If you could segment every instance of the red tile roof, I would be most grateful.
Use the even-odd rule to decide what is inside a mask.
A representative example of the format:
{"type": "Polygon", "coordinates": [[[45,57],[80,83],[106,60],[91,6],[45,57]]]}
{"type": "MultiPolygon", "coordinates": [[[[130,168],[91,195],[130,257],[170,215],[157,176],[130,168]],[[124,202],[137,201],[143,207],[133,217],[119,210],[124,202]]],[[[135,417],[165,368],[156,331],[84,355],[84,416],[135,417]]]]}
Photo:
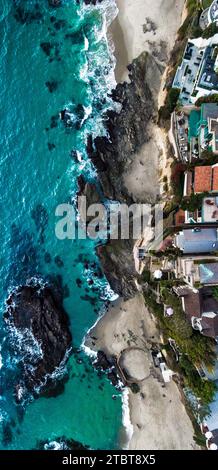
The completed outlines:
{"type": "Polygon", "coordinates": [[[213,177],[212,190],[214,191],[218,191],[218,167],[214,167],[213,170],[213,177]]]}
{"type": "Polygon", "coordinates": [[[195,166],[194,185],[194,192],[197,193],[211,191],[212,187],[212,166],[197,166],[196,168],[195,166]]]}

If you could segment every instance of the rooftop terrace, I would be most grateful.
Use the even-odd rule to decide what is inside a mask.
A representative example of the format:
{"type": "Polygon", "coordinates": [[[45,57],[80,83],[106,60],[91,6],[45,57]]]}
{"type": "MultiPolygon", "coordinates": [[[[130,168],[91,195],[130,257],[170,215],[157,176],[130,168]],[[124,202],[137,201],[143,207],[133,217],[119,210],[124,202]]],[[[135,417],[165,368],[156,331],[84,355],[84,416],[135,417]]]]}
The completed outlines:
{"type": "Polygon", "coordinates": [[[218,91],[218,81],[217,66],[218,66],[217,55],[218,34],[214,35],[214,36],[208,39],[199,38],[188,41],[181,64],[177,69],[173,84],[173,87],[181,89],[180,96],[180,100],[183,105],[194,103],[201,96],[210,94],[218,91]]]}
{"type": "Polygon", "coordinates": [[[218,20],[218,0],[214,0],[210,7],[209,12],[211,22],[214,22],[218,20]]]}

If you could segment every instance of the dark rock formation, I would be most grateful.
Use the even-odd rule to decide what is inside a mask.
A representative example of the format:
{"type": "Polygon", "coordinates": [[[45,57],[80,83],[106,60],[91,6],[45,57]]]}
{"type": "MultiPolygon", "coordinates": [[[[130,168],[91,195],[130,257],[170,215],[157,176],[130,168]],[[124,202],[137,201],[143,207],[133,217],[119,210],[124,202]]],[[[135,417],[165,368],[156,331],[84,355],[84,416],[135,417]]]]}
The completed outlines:
{"type": "Polygon", "coordinates": [[[114,292],[126,299],[132,298],[136,294],[137,290],[136,283],[137,273],[135,269],[135,265],[133,255],[133,245],[134,243],[132,239],[128,240],[111,240],[105,245],[103,245],[97,248],[97,252],[99,256],[101,263],[102,268],[107,279],[110,285],[114,292]]]}
{"type": "Polygon", "coordinates": [[[81,128],[85,119],[85,109],[82,104],[78,104],[75,106],[71,106],[71,109],[64,109],[60,111],[60,118],[66,128],[74,128],[78,130],[81,128]]]}
{"type": "Polygon", "coordinates": [[[18,23],[22,24],[22,25],[26,24],[27,25],[32,23],[35,22],[39,23],[43,21],[43,14],[40,10],[39,2],[34,5],[33,5],[32,9],[28,9],[28,6],[25,4],[28,2],[24,2],[24,6],[23,4],[19,5],[21,4],[16,5],[15,1],[13,6],[15,10],[14,17],[18,23]]]}
{"type": "Polygon", "coordinates": [[[90,4],[95,6],[96,5],[99,3],[102,3],[103,0],[84,0],[84,2],[86,5],[90,5],[90,4]]]}
{"type": "Polygon", "coordinates": [[[101,197],[97,188],[96,185],[91,183],[87,182],[86,181],[82,175],[78,178],[78,182],[79,190],[77,194],[79,196],[81,195],[86,197],[87,207],[88,207],[93,204],[100,203],[101,201],[101,197]]]}
{"type": "Polygon", "coordinates": [[[82,175],[80,175],[77,180],[79,189],[78,188],[77,197],[77,202],[78,208],[80,215],[80,220],[82,223],[87,225],[94,218],[88,216],[87,213],[88,208],[93,204],[100,204],[101,202],[101,196],[95,184],[86,181],[82,175]],[[84,205],[83,201],[85,200],[79,199],[78,199],[79,196],[84,196],[86,199],[86,204],[84,205]]]}
{"type": "Polygon", "coordinates": [[[57,90],[59,82],[56,80],[52,80],[50,81],[46,81],[46,83],[45,84],[49,91],[51,93],[57,90]]]}
{"type": "Polygon", "coordinates": [[[70,347],[72,338],[69,330],[68,319],[67,315],[62,306],[62,300],[58,294],[49,287],[38,285],[28,285],[20,287],[10,295],[7,301],[7,311],[3,314],[11,336],[11,348],[18,358],[21,372],[21,376],[15,386],[15,393],[17,401],[21,401],[26,391],[31,392],[37,395],[48,389],[47,387],[52,386],[55,380],[52,375],[57,368],[64,365],[66,361],[66,354],[70,347]]]}
{"type": "Polygon", "coordinates": [[[150,67],[156,68],[156,63],[147,53],[143,53],[128,67],[129,71],[130,83],[118,84],[112,94],[115,101],[121,104],[121,109],[120,113],[109,110],[105,119],[105,124],[109,137],[97,137],[93,143],[91,135],[87,144],[87,151],[98,171],[99,176],[105,196],[114,200],[131,202],[132,198],[124,184],[123,175],[134,158],[134,154],[138,151],[143,144],[149,141],[148,124],[155,115],[155,103],[152,92],[150,88],[150,67]]]}
{"type": "Polygon", "coordinates": [[[108,378],[112,384],[113,385],[117,387],[121,386],[120,385],[120,378],[119,378],[116,366],[116,361],[113,357],[109,359],[103,351],[98,351],[96,360],[94,361],[93,365],[97,370],[102,371],[106,373],[108,378]]]}
{"type": "Polygon", "coordinates": [[[48,3],[50,7],[52,7],[56,8],[62,5],[62,0],[48,0],[48,3]]]}
{"type": "MultiPolygon", "coordinates": [[[[108,111],[105,117],[105,125],[108,137],[97,137],[94,141],[90,135],[87,142],[87,151],[97,169],[104,196],[110,199],[126,203],[130,205],[134,202],[145,203],[149,200],[138,201],[134,195],[129,193],[124,177],[133,161],[136,154],[150,138],[149,127],[150,122],[157,119],[157,95],[159,90],[162,67],[155,59],[146,53],[142,53],[128,68],[129,72],[130,83],[117,84],[116,89],[112,91],[113,100],[120,106],[120,112],[108,111]]],[[[130,298],[134,296],[137,290],[136,283],[137,275],[133,255],[134,238],[130,235],[129,240],[111,240],[105,245],[98,248],[98,252],[104,272],[113,290],[125,298],[130,298]]],[[[81,192],[92,193],[92,188],[85,186],[81,192]]]]}

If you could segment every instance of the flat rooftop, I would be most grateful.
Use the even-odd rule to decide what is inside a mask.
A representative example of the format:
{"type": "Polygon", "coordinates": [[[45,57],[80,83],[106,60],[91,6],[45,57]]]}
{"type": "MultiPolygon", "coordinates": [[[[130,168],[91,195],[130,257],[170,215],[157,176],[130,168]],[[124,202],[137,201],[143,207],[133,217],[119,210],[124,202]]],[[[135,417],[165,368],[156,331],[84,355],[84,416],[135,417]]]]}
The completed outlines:
{"type": "Polygon", "coordinates": [[[202,206],[202,222],[217,222],[218,220],[218,197],[207,197],[203,199],[202,206]]]}
{"type": "Polygon", "coordinates": [[[181,64],[177,69],[176,75],[174,79],[173,86],[175,88],[181,88],[180,99],[184,104],[188,104],[190,101],[190,97],[193,90],[194,83],[203,57],[200,52],[198,47],[193,44],[190,40],[187,44],[185,52],[181,64]]]}
{"type": "Polygon", "coordinates": [[[177,247],[181,249],[185,254],[198,253],[210,253],[218,250],[218,233],[216,228],[204,228],[202,229],[188,229],[181,232],[176,236],[176,243],[177,247]]]}
{"type": "Polygon", "coordinates": [[[218,90],[218,75],[215,71],[214,68],[215,64],[216,54],[214,54],[214,47],[210,46],[208,46],[205,50],[205,52],[202,67],[200,78],[197,85],[199,87],[211,90],[218,90]]]}
{"type": "Polygon", "coordinates": [[[217,284],[218,282],[218,263],[214,262],[215,263],[205,263],[201,262],[203,263],[199,265],[199,268],[200,282],[204,284],[217,284]]]}

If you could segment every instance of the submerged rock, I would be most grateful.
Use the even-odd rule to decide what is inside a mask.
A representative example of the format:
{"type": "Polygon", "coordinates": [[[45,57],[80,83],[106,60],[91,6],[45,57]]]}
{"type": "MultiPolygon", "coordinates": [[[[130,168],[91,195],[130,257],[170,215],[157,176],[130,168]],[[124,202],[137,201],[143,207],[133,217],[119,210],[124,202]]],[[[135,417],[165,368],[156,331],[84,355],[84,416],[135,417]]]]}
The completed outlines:
{"type": "Polygon", "coordinates": [[[31,9],[26,8],[26,4],[25,6],[18,6],[14,5],[15,10],[14,17],[18,23],[22,24],[22,25],[26,24],[30,24],[34,22],[35,22],[39,23],[43,21],[43,14],[40,10],[39,4],[37,2],[34,7],[31,9]]]}
{"type": "Polygon", "coordinates": [[[90,4],[95,6],[96,5],[99,3],[102,3],[103,0],[84,0],[84,2],[87,6],[88,5],[90,4]]]}
{"type": "Polygon", "coordinates": [[[64,262],[63,261],[59,255],[58,255],[56,256],[55,256],[54,260],[56,265],[60,268],[64,266],[64,262]]]}
{"type": "Polygon", "coordinates": [[[44,204],[37,204],[31,212],[31,216],[35,223],[36,229],[38,233],[39,237],[40,244],[44,243],[45,232],[47,227],[49,218],[48,213],[46,209],[43,205],[44,204]]]}
{"type": "Polygon", "coordinates": [[[49,91],[51,93],[57,90],[59,83],[57,80],[50,80],[52,81],[47,81],[45,84],[49,91]]]}
{"type": "Polygon", "coordinates": [[[50,6],[55,8],[58,7],[62,5],[62,0],[48,0],[49,7],[50,6]]]}
{"type": "Polygon", "coordinates": [[[52,441],[47,440],[45,441],[39,441],[36,445],[36,449],[41,450],[84,450],[89,449],[89,447],[80,443],[80,442],[73,440],[75,439],[70,439],[63,436],[64,437],[59,437],[52,441]]]}
{"type": "Polygon", "coordinates": [[[7,325],[11,339],[11,347],[13,351],[19,359],[19,363],[21,374],[15,387],[15,395],[18,402],[22,402],[26,392],[32,392],[36,397],[55,384],[58,377],[58,371],[63,370],[67,360],[67,354],[70,350],[72,337],[69,328],[68,319],[67,315],[62,306],[62,303],[56,293],[50,287],[37,284],[35,285],[28,285],[19,287],[16,291],[12,292],[6,303],[7,309],[4,315],[4,319],[7,325]]]}
{"type": "Polygon", "coordinates": [[[2,442],[3,446],[7,446],[12,442],[13,436],[12,430],[11,427],[11,423],[8,421],[3,421],[2,428],[2,442]]]}
{"type": "Polygon", "coordinates": [[[57,146],[53,143],[48,142],[48,150],[51,151],[55,149],[56,147],[57,146]]]}

